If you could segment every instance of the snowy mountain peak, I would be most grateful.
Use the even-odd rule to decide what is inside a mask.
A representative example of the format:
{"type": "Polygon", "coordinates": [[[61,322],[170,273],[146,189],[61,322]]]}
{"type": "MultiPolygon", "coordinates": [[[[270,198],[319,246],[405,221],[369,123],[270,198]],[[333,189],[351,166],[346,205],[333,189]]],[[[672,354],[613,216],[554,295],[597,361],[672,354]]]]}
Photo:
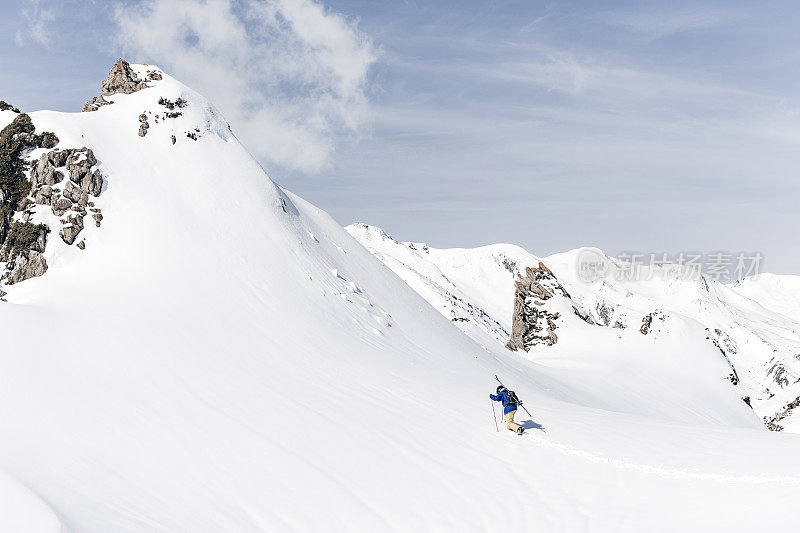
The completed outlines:
{"type": "MultiPolygon", "coordinates": [[[[0,531],[336,531],[519,530],[531,526],[566,530],[685,529],[685,521],[702,530],[745,524],[753,530],[775,521],[774,501],[800,482],[795,440],[766,431],[744,396],[762,414],[765,405],[757,379],[767,379],[760,355],[774,347],[773,375],[792,390],[792,363],[783,356],[791,338],[788,319],[718,285],[688,301],[658,284],[580,283],[574,262],[538,258],[510,244],[447,250],[396,241],[377,229],[360,224],[344,230],[328,214],[275,185],[230,131],[222,116],[201,96],[153,66],[117,64],[96,100],[82,113],[0,111],[2,151],[2,233],[7,303],[0,304],[3,344],[1,352],[0,531]],[[530,276],[538,268],[538,285],[554,296],[539,300],[562,309],[557,343],[513,352],[504,347],[511,334],[517,275],[530,276]],[[522,437],[499,428],[487,406],[498,375],[521,396],[532,415],[516,415],[528,430],[522,437]],[[670,313],[663,321],[653,315],[650,332],[592,325],[574,313],[572,303],[598,324],[620,320],[631,326],[660,306],[670,313]],[[667,501],[677,491],[691,501],[673,513],[653,512],[653,502],[667,501]],[[750,506],[729,514],[732,500],[750,506]],[[497,512],[509,504],[525,513],[497,512]],[[742,498],[742,485],[759,487],[742,498]],[[740,381],[728,379],[735,363],[740,381]]],[[[775,424],[792,431],[795,418],[776,395],[775,424]]]]}
{"type": "MultiPolygon", "coordinates": [[[[173,202],[186,201],[202,180],[201,176],[218,167],[222,153],[229,152],[269,191],[269,202],[276,211],[289,215],[298,214],[291,200],[267,178],[260,167],[238,143],[225,120],[205,98],[152,65],[131,65],[120,58],[101,85],[101,93],[84,106],[84,113],[58,113],[46,111],[20,115],[10,108],[2,112],[0,143],[5,148],[3,165],[8,169],[0,186],[0,202],[4,206],[0,218],[0,267],[6,294],[10,285],[44,275],[52,264],[71,261],[67,246],[83,252],[101,238],[99,227],[113,219],[116,214],[106,211],[106,189],[124,191],[127,186],[118,180],[125,175],[140,181],[158,177],[147,195],[137,206],[141,213],[158,197],[171,196],[173,202]]],[[[225,179],[227,169],[223,167],[209,179],[208,185],[220,202],[225,196],[225,189],[236,191],[238,186],[225,179]]],[[[136,201],[135,190],[127,199],[115,194],[115,202],[136,201]]],[[[212,206],[214,199],[197,195],[195,200],[212,206]]]]}
{"type": "Polygon", "coordinates": [[[424,254],[388,237],[378,229],[364,224],[347,228],[350,233],[469,336],[483,345],[503,346],[526,353],[534,360],[571,359],[577,351],[630,353],[632,358],[656,350],[704,353],[720,362],[717,377],[730,383],[741,399],[746,399],[772,429],[778,428],[775,416],[781,421],[780,427],[800,431],[800,418],[791,418],[800,390],[800,328],[793,319],[792,279],[784,279],[779,290],[772,290],[778,283],[770,277],[740,282],[730,287],[699,275],[692,267],[667,263],[632,268],[630,264],[610,257],[597,248],[584,248],[541,258],[509,245],[496,245],[470,249],[426,249],[424,254]]]}

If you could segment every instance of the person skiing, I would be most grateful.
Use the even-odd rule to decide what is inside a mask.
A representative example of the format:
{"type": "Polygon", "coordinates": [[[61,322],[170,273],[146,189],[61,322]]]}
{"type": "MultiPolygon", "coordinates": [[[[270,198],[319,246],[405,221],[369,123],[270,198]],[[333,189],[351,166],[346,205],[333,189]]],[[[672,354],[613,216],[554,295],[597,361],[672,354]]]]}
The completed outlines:
{"type": "Polygon", "coordinates": [[[513,400],[517,397],[512,392],[513,398],[509,396],[509,390],[505,387],[501,385],[496,388],[496,394],[490,394],[490,400],[501,402],[504,407],[504,415],[503,420],[508,430],[515,431],[517,434],[522,435],[524,431],[524,427],[514,422],[514,417],[517,410],[517,403],[513,400]]]}

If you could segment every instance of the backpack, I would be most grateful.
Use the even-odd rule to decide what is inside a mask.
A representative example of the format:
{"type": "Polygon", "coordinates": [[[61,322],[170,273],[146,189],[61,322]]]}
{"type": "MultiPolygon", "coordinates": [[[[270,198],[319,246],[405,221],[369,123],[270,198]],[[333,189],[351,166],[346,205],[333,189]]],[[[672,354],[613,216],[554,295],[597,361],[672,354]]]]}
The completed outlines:
{"type": "Polygon", "coordinates": [[[523,404],[522,403],[518,398],[514,391],[513,391],[506,389],[506,393],[508,398],[508,402],[507,403],[515,406],[523,404]]]}

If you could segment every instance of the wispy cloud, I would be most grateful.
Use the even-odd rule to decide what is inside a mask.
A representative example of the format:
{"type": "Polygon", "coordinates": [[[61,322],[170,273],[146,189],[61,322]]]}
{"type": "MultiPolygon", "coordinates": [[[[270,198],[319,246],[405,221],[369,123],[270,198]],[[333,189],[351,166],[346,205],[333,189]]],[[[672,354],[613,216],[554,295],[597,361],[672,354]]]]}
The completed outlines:
{"type": "Polygon", "coordinates": [[[53,9],[45,6],[45,3],[40,0],[27,0],[23,6],[21,13],[23,19],[25,23],[25,28],[17,31],[15,34],[15,42],[17,46],[24,46],[25,42],[29,40],[33,41],[48,47],[51,43],[49,25],[55,18],[55,14],[53,9]]]}
{"type": "Polygon", "coordinates": [[[734,22],[741,18],[742,14],[733,8],[716,8],[698,4],[690,6],[681,6],[671,5],[631,10],[608,11],[597,14],[597,18],[609,24],[658,38],[685,32],[701,30],[734,22]]]}
{"type": "Polygon", "coordinates": [[[119,43],[125,52],[142,61],[156,63],[207,96],[218,105],[252,151],[268,162],[311,174],[327,167],[338,137],[361,134],[370,126],[367,75],[378,54],[371,40],[358,29],[357,22],[328,10],[314,0],[266,0],[235,3],[230,0],[151,0],[132,6],[117,8],[115,20],[119,28],[119,43]]]}

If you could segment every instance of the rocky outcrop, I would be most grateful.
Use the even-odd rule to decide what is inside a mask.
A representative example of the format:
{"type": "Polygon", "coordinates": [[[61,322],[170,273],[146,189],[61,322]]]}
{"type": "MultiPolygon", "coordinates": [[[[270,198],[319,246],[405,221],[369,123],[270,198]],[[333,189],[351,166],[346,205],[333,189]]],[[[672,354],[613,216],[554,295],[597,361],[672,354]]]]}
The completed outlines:
{"type": "Polygon", "coordinates": [[[73,204],[72,201],[67,198],[54,195],[51,199],[51,207],[54,215],[60,217],[64,215],[68,210],[72,209],[73,204]]]}
{"type": "Polygon", "coordinates": [[[47,270],[47,264],[41,253],[37,251],[30,251],[25,254],[20,254],[16,256],[11,266],[10,272],[6,275],[5,282],[8,286],[29,279],[43,275],[47,270]]]}
{"type": "Polygon", "coordinates": [[[640,333],[644,335],[648,334],[652,325],[653,316],[652,313],[645,316],[642,320],[642,325],[640,328],[640,333]]]}
{"type": "Polygon", "coordinates": [[[138,78],[128,62],[120,58],[117,63],[113,66],[108,76],[101,84],[101,95],[106,96],[120,93],[125,94],[131,94],[147,87],[146,83],[138,78]]]}
{"type": "MultiPolygon", "coordinates": [[[[56,149],[60,139],[52,132],[37,133],[29,116],[21,112],[12,122],[0,131],[0,280],[9,285],[43,274],[47,269],[44,253],[50,228],[44,224],[35,224],[30,222],[42,214],[42,209],[49,209],[58,218],[64,217],[59,233],[65,243],[70,245],[78,241],[89,209],[96,226],[100,226],[104,216],[91,199],[102,194],[104,181],[93,152],[88,148],[56,149]],[[25,156],[37,147],[47,150],[31,162],[25,156]]],[[[84,106],[84,111],[93,111],[104,105],[110,105],[103,95],[135,92],[148,86],[136,74],[127,62],[120,59],[102,85],[102,95],[94,98],[84,106]]],[[[154,69],[148,73],[148,80],[160,80],[160,74],[154,69]]],[[[1,109],[17,112],[16,108],[4,104],[1,109]]],[[[81,250],[86,243],[80,239],[81,250]]]]}
{"type": "Polygon", "coordinates": [[[768,363],[767,378],[771,379],[773,383],[782,389],[794,384],[800,382],[800,378],[787,368],[784,363],[783,363],[773,358],[768,363]]]}
{"type": "Polygon", "coordinates": [[[5,101],[0,100],[0,111],[11,111],[15,113],[20,113],[20,110],[5,101]]]}
{"type": "MultiPolygon", "coordinates": [[[[25,173],[30,166],[24,156],[31,150],[37,148],[52,148],[59,142],[57,136],[49,131],[38,135],[28,114],[20,114],[0,132],[0,261],[4,267],[0,275],[4,279],[6,284],[12,284],[43,273],[47,266],[41,254],[45,249],[49,228],[45,225],[38,225],[30,222],[29,208],[35,203],[31,196],[32,185],[25,173]]],[[[47,173],[43,180],[54,182],[59,179],[58,175],[47,173]]],[[[44,202],[44,194],[38,197],[44,202]]]]}
{"type": "Polygon", "coordinates": [[[537,268],[526,267],[525,276],[517,276],[512,327],[512,332],[506,347],[514,351],[521,350],[527,351],[534,345],[553,345],[559,341],[555,332],[557,328],[557,322],[560,317],[560,312],[547,309],[546,303],[558,295],[571,300],[570,296],[554,275],[541,261],[537,268]]]}
{"type": "Polygon", "coordinates": [[[47,270],[47,265],[42,255],[46,247],[49,228],[45,225],[19,221],[13,223],[0,252],[0,261],[6,263],[8,270],[4,276],[5,284],[11,285],[42,274],[47,270]]]}
{"type": "Polygon", "coordinates": [[[82,112],[90,112],[97,111],[101,106],[109,105],[113,103],[108,101],[101,95],[92,98],[82,106],[82,112]]]}
{"type": "Polygon", "coordinates": [[[77,214],[78,215],[71,216],[67,218],[67,223],[63,225],[60,234],[61,237],[64,242],[69,245],[73,244],[79,234],[84,228],[83,219],[83,215],[77,214]]]}
{"type": "MultiPolygon", "coordinates": [[[[84,228],[84,218],[90,205],[95,206],[91,199],[102,194],[103,176],[96,167],[97,160],[92,150],[84,147],[75,149],[52,150],[41,155],[32,166],[29,177],[30,197],[26,200],[30,205],[48,206],[56,217],[61,217],[69,213],[58,233],[66,244],[73,245],[84,228]]],[[[0,262],[6,263],[5,283],[9,285],[43,274],[48,268],[42,254],[45,250],[47,233],[50,229],[45,225],[35,225],[28,222],[19,222],[12,226],[0,250],[0,262]]],[[[98,226],[103,218],[99,208],[92,207],[92,216],[98,226]]],[[[31,214],[23,214],[23,220],[27,220],[31,214]]]]}
{"type": "Polygon", "coordinates": [[[642,324],[639,330],[641,334],[646,335],[653,331],[654,324],[654,320],[657,319],[661,322],[665,321],[667,316],[662,310],[658,309],[642,318],[642,324]]]}
{"type": "Polygon", "coordinates": [[[40,137],[39,145],[41,148],[50,149],[55,147],[59,143],[59,139],[54,133],[50,132],[44,132],[40,137]]]}
{"type": "Polygon", "coordinates": [[[788,404],[784,408],[779,411],[772,417],[765,417],[764,420],[766,427],[772,431],[781,431],[785,428],[777,423],[790,416],[796,408],[800,407],[800,396],[788,404]]]}
{"type": "Polygon", "coordinates": [[[607,326],[611,325],[612,320],[614,316],[615,310],[614,306],[605,301],[600,301],[596,303],[595,309],[597,320],[597,325],[607,326]]]}
{"type": "Polygon", "coordinates": [[[147,132],[150,126],[148,122],[147,114],[143,113],[139,115],[140,128],[139,126],[138,136],[143,137],[147,134],[147,132]]]}
{"type": "Polygon", "coordinates": [[[64,178],[64,174],[56,169],[65,167],[68,158],[72,152],[71,150],[61,151],[63,150],[55,150],[41,155],[38,161],[31,171],[30,176],[30,180],[34,188],[44,185],[52,186],[62,182],[64,178]]]}
{"type": "Polygon", "coordinates": [[[181,109],[187,106],[188,102],[184,99],[180,97],[174,101],[161,97],[158,102],[161,105],[167,108],[169,110],[164,113],[164,118],[177,118],[182,116],[182,112],[178,111],[178,109],[181,109]]]}
{"type": "Polygon", "coordinates": [[[103,97],[115,94],[130,94],[149,87],[145,81],[157,81],[162,79],[162,75],[156,70],[149,70],[147,76],[147,80],[140,80],[128,62],[120,58],[117,63],[113,66],[108,76],[101,84],[101,94],[89,100],[82,108],[82,112],[92,112],[106,105],[113,104],[113,102],[108,101],[103,97]]]}
{"type": "MultiPolygon", "coordinates": [[[[95,168],[97,161],[92,149],[85,148],[57,150],[42,154],[35,168],[31,173],[31,180],[34,186],[33,197],[36,204],[50,206],[54,215],[60,217],[71,211],[75,214],[68,217],[59,233],[66,244],[73,244],[84,227],[83,220],[92,197],[101,195],[103,184],[103,177],[99,170],[95,168]],[[65,175],[69,178],[61,185],[65,175]]],[[[93,209],[93,216],[97,223],[103,219],[99,209],[93,209]]]]}
{"type": "Polygon", "coordinates": [[[66,167],[69,173],[71,181],[78,185],[83,193],[99,196],[102,189],[103,179],[98,170],[91,170],[98,163],[92,151],[87,148],[72,150],[66,162],[66,167]]]}

